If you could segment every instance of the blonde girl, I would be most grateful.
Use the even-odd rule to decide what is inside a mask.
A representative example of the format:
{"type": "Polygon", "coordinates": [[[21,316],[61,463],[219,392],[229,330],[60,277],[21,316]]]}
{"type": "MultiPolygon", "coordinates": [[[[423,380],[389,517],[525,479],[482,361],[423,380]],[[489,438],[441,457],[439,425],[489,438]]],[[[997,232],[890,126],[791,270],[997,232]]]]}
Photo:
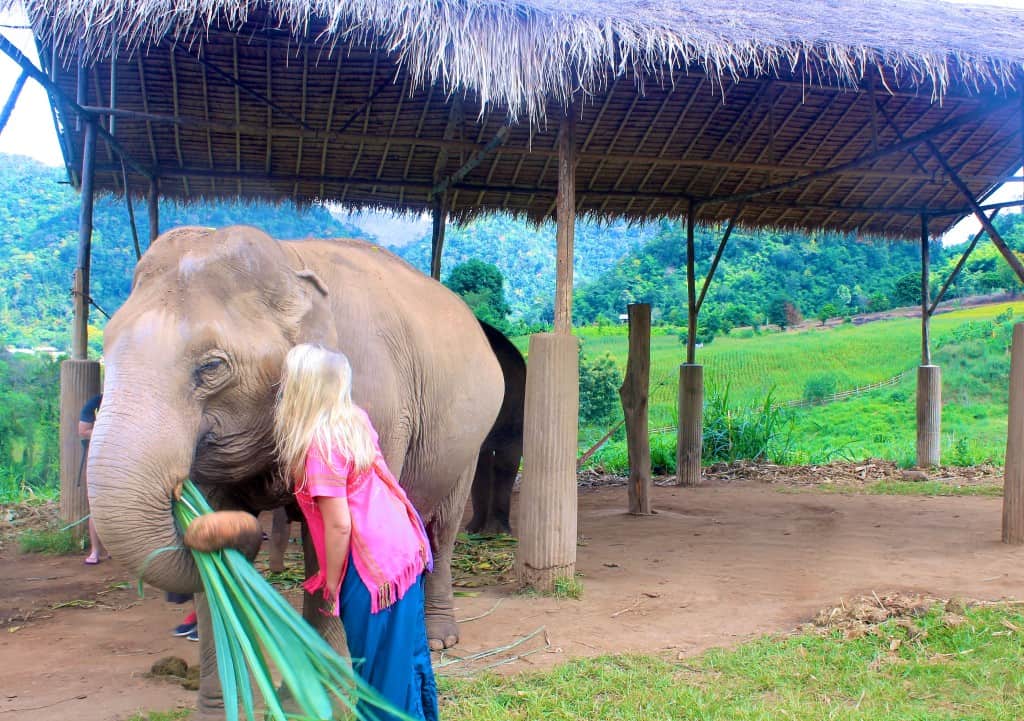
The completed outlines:
{"type": "MultiPolygon", "coordinates": [[[[330,613],[340,616],[356,671],[396,708],[414,719],[437,720],[437,697],[424,620],[423,574],[433,568],[429,544],[422,521],[384,461],[376,432],[367,414],[351,401],[352,369],[344,354],[304,343],[295,347],[286,355],[275,415],[275,438],[280,467],[304,515],[321,569],[303,584],[311,594],[322,594],[330,613]]],[[[367,706],[359,709],[368,719],[390,721],[396,717],[367,706]]]]}

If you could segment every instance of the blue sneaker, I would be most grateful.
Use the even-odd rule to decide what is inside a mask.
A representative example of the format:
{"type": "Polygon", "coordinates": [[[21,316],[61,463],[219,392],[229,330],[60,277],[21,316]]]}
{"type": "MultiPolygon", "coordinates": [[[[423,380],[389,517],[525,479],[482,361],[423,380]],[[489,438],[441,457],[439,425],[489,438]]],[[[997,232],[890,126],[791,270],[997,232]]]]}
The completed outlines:
{"type": "Polygon", "coordinates": [[[194,642],[198,642],[199,640],[198,629],[197,625],[193,625],[192,629],[186,636],[187,640],[194,642]]]}
{"type": "Polygon", "coordinates": [[[172,632],[173,636],[178,637],[189,637],[193,634],[197,634],[197,622],[194,621],[189,623],[183,623],[176,626],[172,632]]]}

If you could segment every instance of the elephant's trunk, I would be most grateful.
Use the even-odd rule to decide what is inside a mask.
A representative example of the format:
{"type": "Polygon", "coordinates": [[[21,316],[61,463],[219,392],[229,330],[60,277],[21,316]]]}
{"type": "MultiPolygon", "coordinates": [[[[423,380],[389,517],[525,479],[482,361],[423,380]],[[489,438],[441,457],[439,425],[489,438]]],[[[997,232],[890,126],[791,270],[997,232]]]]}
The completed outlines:
{"type": "Polygon", "coordinates": [[[89,487],[90,509],[99,536],[114,558],[134,571],[144,581],[165,590],[180,593],[191,593],[201,590],[201,582],[190,552],[184,548],[181,536],[172,515],[173,490],[188,477],[199,421],[198,409],[183,419],[182,409],[153,395],[157,384],[134,383],[131,390],[111,385],[109,373],[102,404],[93,433],[89,454],[87,480],[89,487]]]}

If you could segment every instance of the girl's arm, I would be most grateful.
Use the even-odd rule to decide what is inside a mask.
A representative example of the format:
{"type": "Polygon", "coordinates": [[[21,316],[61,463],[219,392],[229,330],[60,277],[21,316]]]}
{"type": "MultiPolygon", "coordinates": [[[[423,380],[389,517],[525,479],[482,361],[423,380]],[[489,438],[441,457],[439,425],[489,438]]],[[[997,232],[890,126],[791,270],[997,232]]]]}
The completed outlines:
{"type": "Polygon", "coordinates": [[[326,568],[322,569],[331,599],[337,599],[342,580],[342,570],[349,553],[351,530],[351,519],[349,506],[346,497],[317,496],[316,500],[324,522],[325,532],[325,562],[326,568]]]}

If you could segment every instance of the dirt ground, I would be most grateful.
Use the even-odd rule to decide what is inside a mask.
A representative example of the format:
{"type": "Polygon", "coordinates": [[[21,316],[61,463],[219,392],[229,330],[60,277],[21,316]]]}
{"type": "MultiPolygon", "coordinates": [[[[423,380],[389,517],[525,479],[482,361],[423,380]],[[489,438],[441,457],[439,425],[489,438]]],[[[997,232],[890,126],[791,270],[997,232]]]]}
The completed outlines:
{"type": "MultiPolygon", "coordinates": [[[[999,543],[1001,503],[999,498],[844,495],[814,488],[824,480],[849,486],[898,473],[891,465],[875,463],[792,470],[745,466],[716,469],[701,488],[655,487],[653,499],[658,514],[644,518],[625,515],[626,490],[597,477],[581,477],[579,571],[584,593],[580,601],[518,594],[510,583],[465,590],[456,600],[463,641],[454,651],[434,658],[438,673],[460,675],[492,668],[498,673],[513,673],[548,667],[574,657],[623,652],[643,652],[680,657],[773,632],[787,632],[815,617],[818,611],[859,594],[920,593],[939,598],[1020,599],[1024,596],[1024,550],[999,543]]],[[[166,603],[154,588],[140,600],[129,575],[112,562],[87,568],[81,558],[22,555],[6,542],[0,556],[0,718],[27,721],[124,719],[139,711],[167,710],[192,704],[195,692],[145,675],[155,660],[172,654],[196,663],[198,646],[168,633],[183,615],[183,608],[166,603]]],[[[998,481],[996,468],[970,472],[961,482],[998,481]]]]}

